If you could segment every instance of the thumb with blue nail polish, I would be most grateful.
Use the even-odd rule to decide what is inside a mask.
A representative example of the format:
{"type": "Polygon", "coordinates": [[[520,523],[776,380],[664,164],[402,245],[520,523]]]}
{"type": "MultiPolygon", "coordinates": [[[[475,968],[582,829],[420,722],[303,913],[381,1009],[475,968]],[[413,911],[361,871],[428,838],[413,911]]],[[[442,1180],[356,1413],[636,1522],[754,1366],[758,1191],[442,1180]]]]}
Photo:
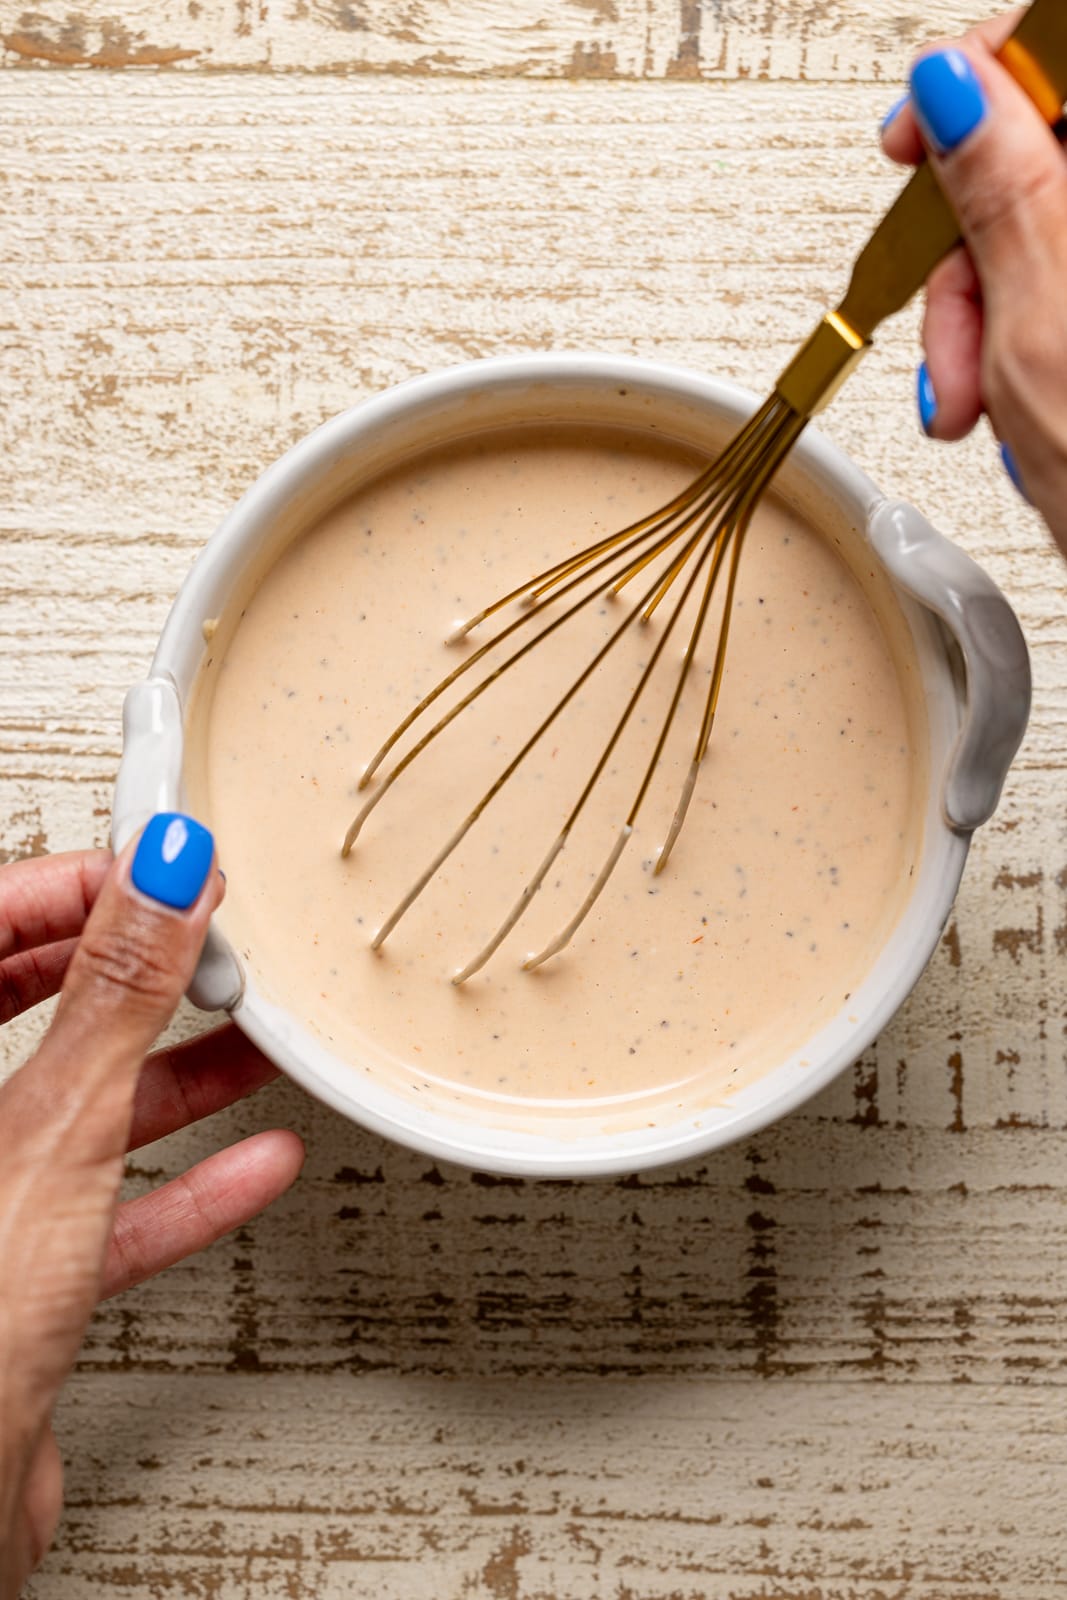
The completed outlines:
{"type": "Polygon", "coordinates": [[[162,1271],[250,1220],[294,1181],[304,1156],[301,1141],[284,1129],[268,1129],[215,1152],[156,1188],[123,1200],[120,1194],[126,1155],[243,1097],[275,1076],[275,1070],[232,1025],[174,1047],[148,1053],[188,985],[223,888],[210,831],[182,812],[157,814],[114,861],[103,851],[83,851],[0,866],[0,919],[17,966],[9,957],[0,1020],[59,992],[55,1014],[26,1062],[0,1085],[0,1555],[0,1597],[14,1600],[54,1537],[63,1501],[63,1464],[52,1426],[55,1406],[77,1358],[90,1317],[99,1302],[162,1271]]]}
{"type": "Polygon", "coordinates": [[[960,49],[951,48],[922,57],[912,69],[910,80],[911,96],[916,116],[925,138],[935,152],[944,155],[957,149],[983,122],[989,108],[982,83],[966,54],[960,49]]]}
{"type": "Polygon", "coordinates": [[[138,1063],[172,1014],[192,978],[213,910],[221,902],[225,887],[215,861],[212,833],[193,818],[175,811],[155,815],[118,858],[104,882],[68,970],[54,1026],[81,1034],[89,1018],[102,1050],[113,1062],[138,1063]]]}
{"type": "Polygon", "coordinates": [[[197,821],[180,813],[159,813],[144,828],[131,864],[131,880],[139,891],[161,904],[180,910],[187,910],[201,893],[214,857],[214,842],[211,833],[197,821]]]}

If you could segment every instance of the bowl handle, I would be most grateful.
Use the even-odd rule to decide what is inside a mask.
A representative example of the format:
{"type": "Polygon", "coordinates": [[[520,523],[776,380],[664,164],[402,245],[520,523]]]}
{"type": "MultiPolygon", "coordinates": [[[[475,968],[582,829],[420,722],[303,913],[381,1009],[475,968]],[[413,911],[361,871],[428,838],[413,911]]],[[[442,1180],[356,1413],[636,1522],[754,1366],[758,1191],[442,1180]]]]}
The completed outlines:
{"type": "MultiPolygon", "coordinates": [[[[112,813],[111,844],[116,854],[156,812],[179,808],[182,788],[183,727],[181,701],[174,681],[165,676],[154,676],[134,686],[126,695],[123,711],[123,752],[116,783],[112,813]]],[[[190,1000],[202,1010],[233,1010],[243,995],[244,973],[236,953],[214,925],[210,926],[198,966],[187,992],[190,1000]]]]}
{"type": "Polygon", "coordinates": [[[966,671],[966,696],[963,725],[950,759],[941,805],[947,824],[960,833],[970,833],[993,815],[1009,769],[1027,727],[1031,698],[1031,674],[1027,647],[1019,622],[1004,595],[973,560],[938,532],[915,508],[901,501],[885,501],[874,511],[868,526],[870,541],[898,584],[939,618],[960,649],[966,671]]]}

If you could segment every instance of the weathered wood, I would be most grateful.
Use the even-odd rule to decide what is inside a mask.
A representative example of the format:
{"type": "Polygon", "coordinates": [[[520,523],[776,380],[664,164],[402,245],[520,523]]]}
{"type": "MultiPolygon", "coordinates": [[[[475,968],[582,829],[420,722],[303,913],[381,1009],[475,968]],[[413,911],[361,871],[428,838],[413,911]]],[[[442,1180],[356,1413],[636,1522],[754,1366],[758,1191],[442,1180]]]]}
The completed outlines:
{"type": "Polygon", "coordinates": [[[178,0],[127,0],[119,15],[101,6],[72,9],[69,0],[40,0],[31,10],[20,0],[0,2],[0,63],[20,67],[231,69],[409,76],[700,79],[901,81],[910,55],[940,34],[959,33],[984,13],[967,0],[933,0],[920,12],[905,12],[888,0],[863,0],[827,5],[811,0],[711,3],[700,0],[540,0],[534,5],[506,0],[457,0],[397,5],[389,0],[291,0],[253,5],[250,0],[223,0],[203,7],[178,0]]]}
{"type": "Polygon", "coordinates": [[[565,1595],[591,1600],[885,1600],[1047,1600],[1067,1583],[1067,1549],[1056,1485],[1067,1466],[1062,1433],[1033,1390],[990,1392],[949,1384],[926,1387],[916,1412],[902,1411],[898,1391],[871,1385],[632,1383],[417,1383],[368,1378],[345,1386],[309,1377],[175,1380],[131,1374],[115,1384],[82,1375],[64,1408],[63,1429],[87,1444],[71,1470],[64,1545],[30,1589],[34,1600],[69,1600],[70,1595],[189,1595],[221,1600],[331,1600],[371,1594],[379,1600],[558,1600],[565,1595]]]}
{"type": "MultiPolygon", "coordinates": [[[[883,1066],[872,1056],[810,1110],[747,1145],[660,1175],[594,1185],[501,1183],[432,1164],[336,1125],[283,1089],[226,1123],[227,1130],[281,1122],[304,1130],[313,1150],[300,1192],[239,1239],[102,1309],[88,1336],[85,1370],[383,1372],[416,1376],[626,1376],[866,1378],[910,1386],[941,1381],[1067,1383],[1062,1333],[1067,1265],[1067,1223],[1057,1177],[1067,1155],[1064,1133],[1023,1128],[952,1131],[875,1122],[883,1066]]],[[[138,1159],[132,1187],[145,1190],[223,1137],[220,1130],[138,1159]]],[[[943,1095],[951,1098],[952,1065],[941,1059],[943,1095]]]]}
{"type": "MultiPolygon", "coordinates": [[[[141,1191],[238,1134],[279,1121],[301,1128],[311,1146],[306,1178],[272,1213],[211,1252],[101,1310],[63,1417],[73,1507],[32,1596],[240,1596],[623,1600],[736,1596],[1044,1600],[1067,1582],[1058,1504],[1067,1261],[1065,1052],[1067,651],[1062,568],[1000,472],[986,431],[952,452],[921,442],[913,414],[914,313],[890,328],[825,425],[886,486],[918,503],[986,564],[1015,600],[1034,646],[1035,721],[997,819],[979,835],[946,940],[908,1006],[854,1070],[788,1122],[722,1156],[636,1182],[515,1185],[433,1165],[343,1123],[286,1084],[138,1156],[130,1190],[141,1191]]],[[[0,97],[3,398],[0,436],[0,854],[103,841],[124,688],[145,670],[170,599],[202,539],[255,474],[292,440],[329,414],[410,373],[471,356],[527,348],[598,348],[669,357],[764,387],[837,287],[874,208],[894,191],[874,137],[883,88],[777,84],[400,82],[196,72],[7,72],[0,97]]],[[[34,1019],[0,1037],[0,1070],[11,1070],[41,1024],[34,1019]]],[[[229,38],[228,11],[188,21],[229,38]]]]}

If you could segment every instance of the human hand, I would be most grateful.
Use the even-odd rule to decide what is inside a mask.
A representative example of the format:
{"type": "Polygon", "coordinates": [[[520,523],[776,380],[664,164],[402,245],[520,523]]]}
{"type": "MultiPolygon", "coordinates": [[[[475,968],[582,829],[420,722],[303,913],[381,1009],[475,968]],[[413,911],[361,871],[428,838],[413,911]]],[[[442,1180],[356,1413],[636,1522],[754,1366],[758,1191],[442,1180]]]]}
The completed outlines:
{"type": "Polygon", "coordinates": [[[974,30],[957,45],[938,46],[912,67],[909,97],[893,110],[882,129],[883,147],[895,161],[914,164],[927,154],[957,215],[966,245],[946,258],[929,277],[923,335],[926,358],[917,375],[920,415],[927,434],[942,441],[964,438],[985,410],[1006,450],[1005,465],[1023,492],[1040,511],[1067,555],[1067,158],[1034,104],[995,57],[1022,14],[1018,11],[974,30]]]}
{"type": "Polygon", "coordinates": [[[187,819],[167,836],[168,818],[156,818],[114,864],[103,850],[25,861],[0,869],[0,1023],[63,989],[54,1019],[37,1052],[0,1090],[0,1600],[13,1600],[53,1537],[62,1502],[62,1465],[50,1422],[57,1397],[75,1359],[96,1302],[151,1276],[253,1217],[293,1182],[303,1161],[303,1148],[295,1133],[264,1131],[210,1157],[149,1195],[116,1204],[126,1153],[238,1100],[275,1076],[277,1072],[231,1024],[145,1060],[145,1053],[171,1016],[193,973],[212,912],[225,894],[209,834],[187,819]]]}

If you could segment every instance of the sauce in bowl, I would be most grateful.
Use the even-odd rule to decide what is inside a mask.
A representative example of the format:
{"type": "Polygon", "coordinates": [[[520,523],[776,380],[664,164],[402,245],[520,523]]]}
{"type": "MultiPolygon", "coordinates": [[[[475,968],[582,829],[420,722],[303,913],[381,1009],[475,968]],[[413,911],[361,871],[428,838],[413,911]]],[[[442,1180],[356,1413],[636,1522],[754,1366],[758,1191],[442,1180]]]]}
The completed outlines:
{"type": "Polygon", "coordinates": [[[688,483],[701,464],[690,452],[646,434],[532,425],[427,452],[367,485],[301,534],[217,628],[187,716],[189,804],[215,831],[229,890],[218,920],[263,990],[362,1071],[478,1119],[563,1118],[577,1103],[613,1124],[650,1122],[717,1101],[776,1065],[840,1010],[871,965],[904,907],[921,842],[923,728],[917,670],[888,580],[877,570],[854,573],[832,542],[773,495],[759,507],[743,552],[718,717],[685,827],[661,876],[652,871],[693,753],[719,621],[713,611],[635,834],[591,914],[563,955],[530,974],[519,963],[569,922],[613,844],[643,774],[673,689],[688,629],[682,617],[655,678],[540,894],[484,970],[458,989],[448,979],[493,933],[559,832],[669,616],[670,600],[614,648],[377,953],[368,948],[373,932],[640,594],[641,580],[558,631],[466,710],[381,800],[347,861],[339,856],[364,764],[422,694],[489,635],[481,629],[461,646],[444,644],[452,624],[578,548],[654,509],[688,483]]]}

